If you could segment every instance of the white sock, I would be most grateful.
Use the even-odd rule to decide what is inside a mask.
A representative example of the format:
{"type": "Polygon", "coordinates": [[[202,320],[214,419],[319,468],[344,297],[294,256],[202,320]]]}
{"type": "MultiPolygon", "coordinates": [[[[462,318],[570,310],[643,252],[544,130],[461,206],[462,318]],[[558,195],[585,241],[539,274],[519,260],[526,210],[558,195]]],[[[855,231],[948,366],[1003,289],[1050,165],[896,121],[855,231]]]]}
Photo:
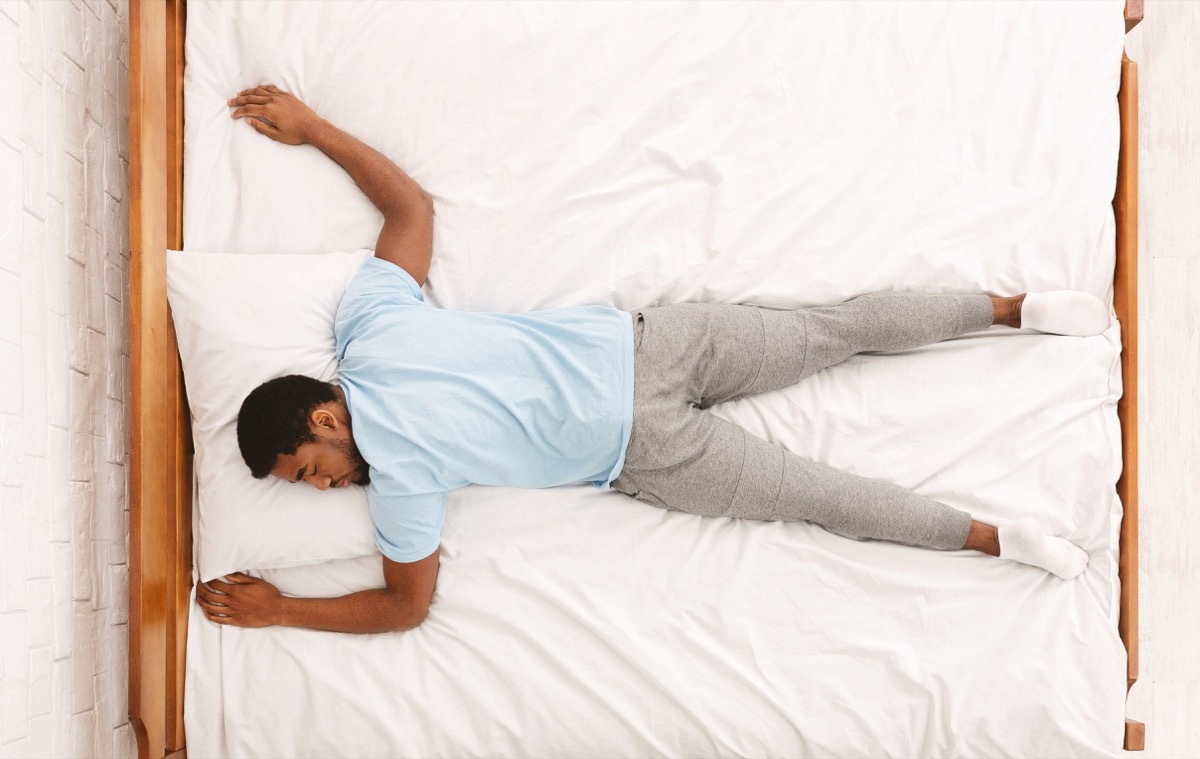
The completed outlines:
{"type": "Polygon", "coordinates": [[[1075,291],[1051,291],[1040,293],[1028,293],[1021,306],[1021,327],[1033,329],[1046,333],[1073,336],[1088,336],[1099,335],[1107,329],[1110,323],[1109,308],[1097,298],[1087,293],[1075,291]]]}
{"type": "Polygon", "coordinates": [[[1080,548],[1064,538],[1042,534],[1033,518],[1024,518],[1008,526],[997,528],[1000,547],[1000,557],[1040,567],[1064,579],[1070,579],[1083,572],[1089,562],[1089,555],[1080,548]]]}

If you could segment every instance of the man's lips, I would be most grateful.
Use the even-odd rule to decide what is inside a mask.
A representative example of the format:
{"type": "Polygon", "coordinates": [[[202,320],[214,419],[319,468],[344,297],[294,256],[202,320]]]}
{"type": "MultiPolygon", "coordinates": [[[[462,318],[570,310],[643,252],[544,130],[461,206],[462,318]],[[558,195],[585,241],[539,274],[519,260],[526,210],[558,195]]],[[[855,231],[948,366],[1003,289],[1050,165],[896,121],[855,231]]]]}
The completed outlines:
{"type": "Polygon", "coordinates": [[[342,488],[347,487],[350,483],[350,475],[346,475],[336,482],[334,486],[336,488],[342,488]]]}

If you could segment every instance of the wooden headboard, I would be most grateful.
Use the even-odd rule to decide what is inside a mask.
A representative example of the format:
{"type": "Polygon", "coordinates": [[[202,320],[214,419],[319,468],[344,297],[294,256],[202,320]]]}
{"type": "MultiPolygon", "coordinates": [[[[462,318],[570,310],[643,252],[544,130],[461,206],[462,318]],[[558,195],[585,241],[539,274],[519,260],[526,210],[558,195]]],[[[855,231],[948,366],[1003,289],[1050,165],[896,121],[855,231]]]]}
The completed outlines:
{"type": "MultiPolygon", "coordinates": [[[[187,622],[192,579],[191,507],[192,487],[191,434],[179,360],[166,292],[166,249],[182,249],[183,95],[185,0],[131,0],[129,37],[130,185],[130,539],[129,710],[141,757],[184,756],[183,693],[187,622]]],[[[1122,373],[1125,392],[1117,407],[1123,433],[1124,472],[1116,487],[1124,507],[1120,552],[1121,608],[1119,631],[1128,653],[1127,677],[1130,688],[1138,673],[1137,326],[1137,66],[1126,57],[1121,66],[1120,112],[1121,143],[1114,208],[1117,231],[1114,307],[1123,329],[1122,373]]],[[[1144,724],[1126,719],[1124,748],[1137,751],[1144,747],[1144,724]]],[[[1127,32],[1142,19],[1142,0],[1126,0],[1127,32]]]]}
{"type": "Polygon", "coordinates": [[[134,0],[130,4],[129,102],[130,112],[130,503],[129,702],[130,718],[142,758],[167,756],[184,748],[183,693],[187,619],[192,580],[191,507],[191,437],[178,353],[166,295],[166,249],[182,247],[183,46],[186,10],[184,0],[134,0]]]}

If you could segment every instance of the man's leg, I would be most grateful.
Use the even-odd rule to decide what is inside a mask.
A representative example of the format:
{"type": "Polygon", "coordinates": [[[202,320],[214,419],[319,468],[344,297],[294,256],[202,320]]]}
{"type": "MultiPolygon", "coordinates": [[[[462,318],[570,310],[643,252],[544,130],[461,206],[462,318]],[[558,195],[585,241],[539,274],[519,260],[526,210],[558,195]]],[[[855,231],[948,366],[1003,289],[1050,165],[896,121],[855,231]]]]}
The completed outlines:
{"type": "Polygon", "coordinates": [[[673,460],[653,468],[624,472],[615,487],[645,502],[697,515],[775,521],[809,521],[844,537],[887,541],[940,550],[970,549],[1040,567],[1066,579],[1076,576],[1087,567],[1088,554],[1064,539],[1043,534],[1030,518],[999,528],[973,519],[969,514],[889,482],[862,477],[797,456],[703,410],[692,408],[677,422],[673,460]]]}
{"type": "Polygon", "coordinates": [[[667,334],[654,341],[662,347],[682,349],[672,367],[686,382],[689,401],[704,408],[732,399],[785,387],[859,353],[903,351],[981,330],[994,324],[1078,336],[1098,334],[1108,327],[1108,308],[1090,294],[1067,291],[999,297],[976,294],[963,295],[892,292],[870,293],[840,304],[789,311],[722,304],[682,304],[645,310],[648,329],[667,334]]]}
{"type": "Polygon", "coordinates": [[[665,489],[667,505],[690,513],[771,521],[809,521],[848,538],[883,540],[921,547],[950,550],[963,548],[967,542],[973,521],[970,515],[890,482],[858,476],[793,454],[707,412],[693,409],[694,421],[689,432],[696,439],[705,441],[705,451],[694,461],[686,481],[665,489]]]}
{"type": "Polygon", "coordinates": [[[721,304],[683,304],[642,310],[647,343],[673,357],[663,365],[677,376],[688,401],[703,408],[725,401],[790,385],[861,352],[906,350],[983,329],[997,322],[998,310],[1005,319],[1011,310],[1010,299],[993,299],[985,295],[954,295],[886,292],[865,295],[837,305],[787,311],[721,304]]]}
{"type": "Polygon", "coordinates": [[[993,299],[983,294],[965,295],[883,292],[864,295],[844,303],[789,312],[761,311],[764,339],[764,356],[756,377],[748,384],[717,382],[704,406],[743,395],[755,394],[787,386],[859,353],[904,351],[984,329],[995,323],[996,307],[993,299]],[[798,345],[802,351],[801,360],[797,363],[792,345],[798,345]]]}

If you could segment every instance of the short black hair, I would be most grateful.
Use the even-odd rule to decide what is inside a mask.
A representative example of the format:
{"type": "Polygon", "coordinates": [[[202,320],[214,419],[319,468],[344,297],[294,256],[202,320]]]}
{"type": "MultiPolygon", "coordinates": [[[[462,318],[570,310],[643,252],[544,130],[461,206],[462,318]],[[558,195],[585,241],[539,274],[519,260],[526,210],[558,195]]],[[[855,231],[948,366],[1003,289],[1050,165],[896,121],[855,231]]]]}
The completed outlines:
{"type": "Polygon", "coordinates": [[[309,416],[318,405],[338,400],[334,385],[301,375],[289,375],[270,380],[260,385],[250,393],[242,403],[237,420],[237,437],[241,455],[256,479],[263,479],[269,475],[279,456],[294,454],[299,447],[316,439],[310,428],[309,416]]]}

